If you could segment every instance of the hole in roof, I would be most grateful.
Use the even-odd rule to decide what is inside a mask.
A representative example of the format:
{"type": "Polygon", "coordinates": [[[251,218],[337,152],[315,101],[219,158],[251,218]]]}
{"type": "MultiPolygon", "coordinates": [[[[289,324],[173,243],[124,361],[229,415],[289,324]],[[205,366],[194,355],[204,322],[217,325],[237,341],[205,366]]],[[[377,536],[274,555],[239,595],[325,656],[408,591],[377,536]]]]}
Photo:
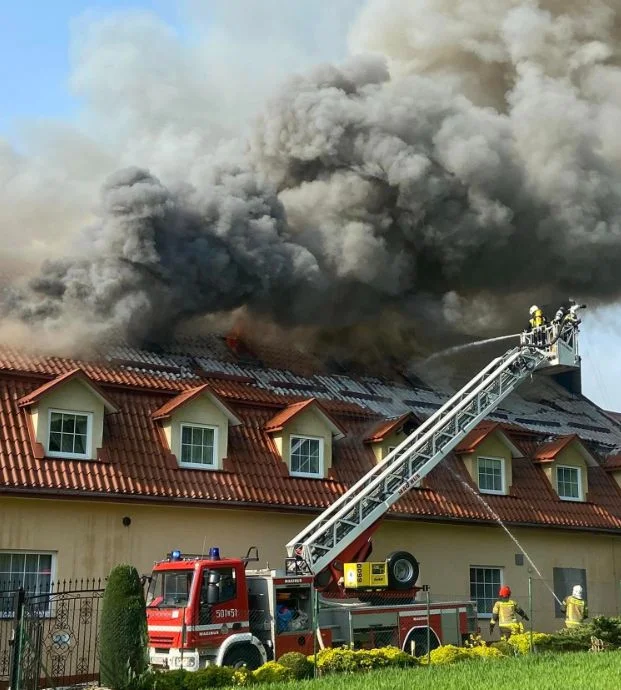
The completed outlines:
{"type": "Polygon", "coordinates": [[[579,429],[592,431],[596,432],[609,434],[611,433],[609,429],[602,427],[570,422],[568,426],[579,429]]]}
{"type": "Polygon", "coordinates": [[[515,422],[526,424],[530,424],[542,426],[555,427],[561,427],[561,423],[556,421],[542,420],[537,420],[529,418],[516,418],[515,422]]]}

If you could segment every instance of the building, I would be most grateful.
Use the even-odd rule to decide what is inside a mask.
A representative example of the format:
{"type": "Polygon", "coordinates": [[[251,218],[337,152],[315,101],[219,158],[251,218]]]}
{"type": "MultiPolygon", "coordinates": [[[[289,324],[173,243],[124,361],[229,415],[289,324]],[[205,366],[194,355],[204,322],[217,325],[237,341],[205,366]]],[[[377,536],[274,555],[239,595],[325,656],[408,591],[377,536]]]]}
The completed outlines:
{"type": "MultiPolygon", "coordinates": [[[[4,347],[0,354],[0,578],[45,588],[50,580],[104,576],[117,562],[132,562],[143,572],[172,549],[198,553],[216,544],[225,555],[241,555],[256,544],[264,566],[282,567],[285,543],[440,405],[449,391],[432,390],[417,379],[396,376],[392,379],[331,373],[326,365],[302,355],[257,346],[251,351],[237,340],[212,336],[155,353],[117,346],[96,361],[28,356],[4,347]]],[[[421,562],[420,584],[429,584],[433,599],[477,599],[483,630],[500,583],[510,584],[517,599],[527,609],[530,580],[535,628],[550,631],[563,623],[550,590],[563,597],[575,582],[584,585],[593,615],[620,613],[621,555],[621,423],[588,400],[549,377],[537,376],[466,438],[454,452],[394,507],[375,536],[375,558],[397,549],[410,550],[421,562]],[[502,520],[520,544],[513,542],[497,521],[502,520]]]]}

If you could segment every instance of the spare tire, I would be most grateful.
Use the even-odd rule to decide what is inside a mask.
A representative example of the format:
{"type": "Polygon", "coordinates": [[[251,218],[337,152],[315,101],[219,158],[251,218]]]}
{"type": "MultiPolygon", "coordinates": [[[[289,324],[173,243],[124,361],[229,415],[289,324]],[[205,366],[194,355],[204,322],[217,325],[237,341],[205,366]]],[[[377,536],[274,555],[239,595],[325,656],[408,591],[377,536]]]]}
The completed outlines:
{"type": "Polygon", "coordinates": [[[388,576],[389,586],[391,589],[402,590],[410,589],[414,587],[419,575],[419,564],[411,553],[403,551],[395,551],[388,555],[386,560],[388,565],[388,576]]]}

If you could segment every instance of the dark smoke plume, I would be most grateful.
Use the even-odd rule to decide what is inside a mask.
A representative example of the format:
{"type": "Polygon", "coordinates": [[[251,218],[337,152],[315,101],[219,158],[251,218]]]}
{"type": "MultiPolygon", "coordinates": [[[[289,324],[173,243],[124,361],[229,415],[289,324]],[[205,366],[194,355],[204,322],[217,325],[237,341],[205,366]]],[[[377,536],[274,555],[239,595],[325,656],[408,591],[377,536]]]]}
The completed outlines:
{"type": "Polygon", "coordinates": [[[48,263],[26,287],[11,287],[4,301],[7,318],[64,330],[77,319],[94,339],[118,330],[134,341],[167,337],[184,320],[203,314],[224,313],[240,307],[286,326],[315,326],[323,330],[352,327],[388,312],[417,326],[418,332],[487,334],[522,326],[530,302],[552,303],[574,296],[606,304],[621,296],[621,152],[616,133],[621,112],[620,9],[615,2],[497,0],[491,13],[485,3],[371,1],[356,26],[352,40],[385,55],[355,57],[338,66],[326,65],[289,80],[269,102],[243,147],[228,147],[214,157],[209,180],[199,191],[187,185],[170,190],[144,169],[127,169],[112,176],[103,188],[100,220],[82,236],[78,257],[48,263]]]}

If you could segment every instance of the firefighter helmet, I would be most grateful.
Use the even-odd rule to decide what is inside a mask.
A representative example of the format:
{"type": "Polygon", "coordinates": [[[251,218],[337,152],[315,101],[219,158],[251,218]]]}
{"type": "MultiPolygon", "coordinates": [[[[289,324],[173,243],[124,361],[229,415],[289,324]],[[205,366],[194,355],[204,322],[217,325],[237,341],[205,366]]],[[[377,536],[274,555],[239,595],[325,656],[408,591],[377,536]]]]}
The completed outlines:
{"type": "Polygon", "coordinates": [[[529,310],[529,314],[532,316],[535,312],[539,311],[539,307],[536,305],[532,305],[529,310]]]}
{"type": "Polygon", "coordinates": [[[583,595],[583,591],[582,586],[578,585],[574,585],[572,593],[572,596],[578,599],[582,599],[583,595]]]}
{"type": "Polygon", "coordinates": [[[507,598],[511,596],[511,591],[510,587],[505,585],[505,586],[500,587],[499,592],[499,597],[503,598],[507,598]]]}

